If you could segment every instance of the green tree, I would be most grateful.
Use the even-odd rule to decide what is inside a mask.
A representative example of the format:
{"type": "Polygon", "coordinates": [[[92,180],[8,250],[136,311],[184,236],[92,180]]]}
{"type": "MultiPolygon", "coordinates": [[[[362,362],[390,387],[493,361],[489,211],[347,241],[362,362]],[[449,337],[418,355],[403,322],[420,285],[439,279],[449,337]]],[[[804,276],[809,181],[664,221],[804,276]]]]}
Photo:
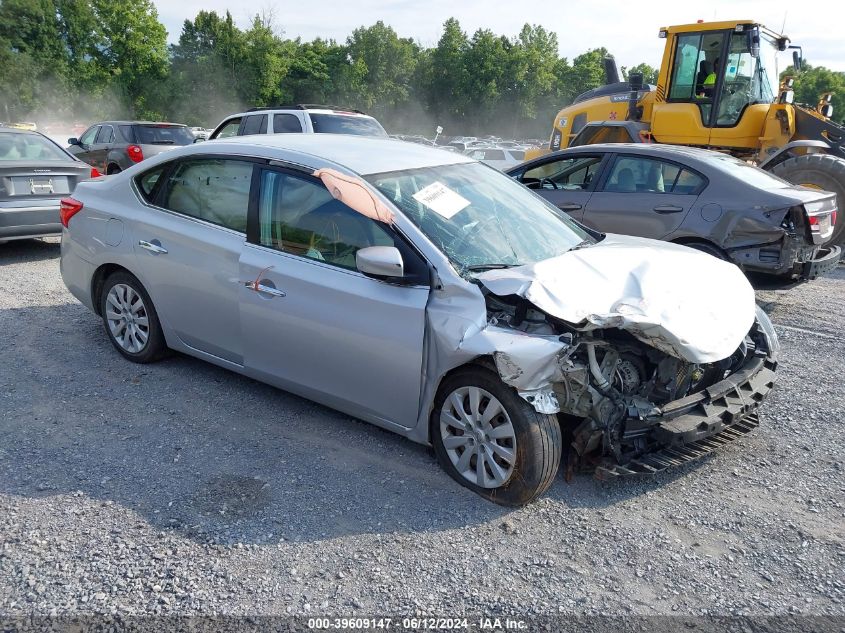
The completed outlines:
{"type": "Polygon", "coordinates": [[[111,82],[136,116],[148,116],[152,118],[160,116],[155,110],[155,102],[168,71],[168,54],[166,42],[167,32],[159,21],[157,11],[151,0],[91,0],[94,12],[103,34],[103,40],[98,48],[97,57],[100,64],[109,70],[111,82]]]}
{"type": "Polygon", "coordinates": [[[794,80],[793,88],[796,102],[815,108],[822,94],[832,92],[833,121],[845,122],[845,73],[834,71],[822,66],[815,67],[804,62],[801,70],[797,74],[792,66],[788,67],[780,76],[792,76],[794,80]]]}
{"type": "Polygon", "coordinates": [[[631,73],[642,73],[644,84],[649,84],[656,85],[659,70],[645,63],[641,63],[633,66],[629,69],[623,66],[621,70],[622,79],[627,81],[631,73]]]}

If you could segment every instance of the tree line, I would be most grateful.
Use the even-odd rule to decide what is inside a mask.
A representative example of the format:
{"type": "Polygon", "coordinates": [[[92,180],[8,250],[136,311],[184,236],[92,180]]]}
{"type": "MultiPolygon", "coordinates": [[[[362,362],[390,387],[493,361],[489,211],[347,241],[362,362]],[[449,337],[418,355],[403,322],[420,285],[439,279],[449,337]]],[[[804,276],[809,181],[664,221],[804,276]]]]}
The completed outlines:
{"type": "MultiPolygon", "coordinates": [[[[202,11],[184,23],[177,44],[167,45],[167,32],[150,0],[0,0],[0,121],[32,119],[72,121],[122,117],[174,121],[212,127],[226,115],[249,107],[288,103],[326,103],[364,110],[380,119],[390,131],[433,135],[434,126],[442,125],[448,134],[496,134],[504,136],[546,136],[552,115],[580,93],[604,83],[603,59],[609,51],[597,47],[571,59],[559,56],[557,35],[538,25],[526,25],[512,38],[482,28],[469,35],[454,17],[446,21],[437,46],[427,48],[410,38],[403,38],[383,22],[355,29],[344,42],[317,38],[311,41],[286,38],[272,10],[256,16],[245,30],[236,26],[230,14],[202,11]]],[[[806,71],[796,83],[797,97],[803,83],[808,90],[844,82],[843,74],[815,68],[829,74],[808,82],[806,71]]],[[[647,83],[655,83],[657,70],[644,63],[622,71],[623,77],[633,71],[642,72],[647,83]]],[[[806,100],[814,104],[817,92],[806,100]]]]}

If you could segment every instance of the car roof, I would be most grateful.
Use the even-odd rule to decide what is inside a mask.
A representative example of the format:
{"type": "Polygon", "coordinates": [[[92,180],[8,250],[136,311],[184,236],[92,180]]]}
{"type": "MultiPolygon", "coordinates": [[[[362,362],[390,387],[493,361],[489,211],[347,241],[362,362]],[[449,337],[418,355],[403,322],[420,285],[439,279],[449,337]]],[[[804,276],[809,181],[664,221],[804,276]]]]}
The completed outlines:
{"type": "Polygon", "coordinates": [[[205,142],[193,147],[213,152],[222,146],[229,146],[234,153],[258,150],[268,158],[272,158],[275,151],[279,151],[278,158],[285,161],[284,151],[293,152],[305,156],[310,156],[320,160],[312,162],[316,168],[323,163],[335,163],[359,174],[364,175],[451,164],[469,163],[476,162],[463,155],[444,151],[437,148],[388,138],[332,134],[261,134],[248,136],[237,136],[205,142]]]}
{"type": "Polygon", "coordinates": [[[187,127],[185,124],[163,121],[125,120],[110,120],[106,121],[102,121],[93,123],[88,127],[92,127],[96,125],[164,125],[178,127],[187,127]]]}
{"type": "Polygon", "coordinates": [[[667,157],[674,155],[697,159],[703,159],[712,154],[713,150],[693,147],[650,143],[598,143],[578,146],[561,150],[563,152],[576,152],[607,151],[648,154],[667,157]]]}
{"type": "Polygon", "coordinates": [[[44,135],[35,130],[31,130],[0,125],[0,132],[7,133],[26,134],[43,136],[44,135]]]}

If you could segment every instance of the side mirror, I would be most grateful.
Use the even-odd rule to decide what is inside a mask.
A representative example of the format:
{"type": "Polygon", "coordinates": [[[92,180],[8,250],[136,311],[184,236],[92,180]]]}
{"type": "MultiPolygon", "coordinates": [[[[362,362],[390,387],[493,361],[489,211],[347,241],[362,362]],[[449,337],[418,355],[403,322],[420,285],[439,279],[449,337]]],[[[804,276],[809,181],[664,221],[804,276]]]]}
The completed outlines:
{"type": "Polygon", "coordinates": [[[404,276],[404,266],[401,254],[396,247],[388,246],[373,246],[360,249],[356,252],[356,267],[361,273],[378,278],[391,277],[395,278],[404,276]]]}
{"type": "Polygon", "coordinates": [[[75,137],[72,137],[68,139],[68,143],[70,146],[79,145],[80,145],[79,139],[75,137]]]}

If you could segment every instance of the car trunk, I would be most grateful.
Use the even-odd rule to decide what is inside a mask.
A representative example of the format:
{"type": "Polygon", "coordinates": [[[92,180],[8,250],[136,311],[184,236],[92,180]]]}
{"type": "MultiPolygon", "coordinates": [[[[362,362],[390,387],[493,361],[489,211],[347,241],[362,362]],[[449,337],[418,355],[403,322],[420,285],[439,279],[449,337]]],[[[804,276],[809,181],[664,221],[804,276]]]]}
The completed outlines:
{"type": "Polygon", "coordinates": [[[50,201],[56,201],[71,194],[79,181],[91,177],[91,167],[84,163],[67,160],[33,161],[5,161],[0,164],[0,201],[13,204],[3,206],[47,206],[50,201]]]}

